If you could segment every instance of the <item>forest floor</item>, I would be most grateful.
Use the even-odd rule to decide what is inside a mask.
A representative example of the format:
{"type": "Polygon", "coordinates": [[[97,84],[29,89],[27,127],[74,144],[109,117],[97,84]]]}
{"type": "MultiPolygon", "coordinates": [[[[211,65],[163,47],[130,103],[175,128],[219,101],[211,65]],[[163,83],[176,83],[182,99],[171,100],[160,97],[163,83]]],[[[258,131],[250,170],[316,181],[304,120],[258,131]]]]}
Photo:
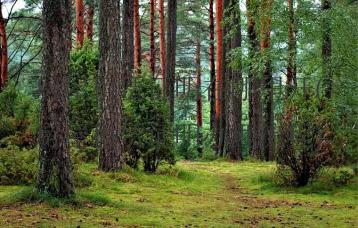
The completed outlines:
{"type": "Polygon", "coordinates": [[[358,182],[356,176],[350,184],[343,187],[329,186],[322,180],[300,189],[277,187],[272,183],[271,178],[275,168],[274,163],[264,163],[249,161],[237,163],[222,161],[214,162],[180,162],[173,168],[163,167],[155,174],[146,174],[140,171],[126,170],[118,173],[106,174],[98,171],[95,164],[85,164],[81,166],[81,172],[93,182],[90,186],[77,189],[77,198],[70,200],[59,200],[54,198],[36,196],[31,187],[17,186],[0,186],[0,227],[136,227],[140,226],[169,227],[177,226],[186,227],[358,227],[357,205],[358,182]]]}

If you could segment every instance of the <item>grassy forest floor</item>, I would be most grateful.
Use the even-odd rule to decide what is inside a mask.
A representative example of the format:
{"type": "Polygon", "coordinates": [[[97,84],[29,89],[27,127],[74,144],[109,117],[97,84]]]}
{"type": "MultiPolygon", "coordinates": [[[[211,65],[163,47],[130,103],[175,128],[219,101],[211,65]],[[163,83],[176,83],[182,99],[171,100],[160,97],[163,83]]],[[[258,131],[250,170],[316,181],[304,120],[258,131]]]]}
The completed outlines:
{"type": "Polygon", "coordinates": [[[185,226],[190,227],[318,227],[358,227],[357,207],[358,203],[357,194],[358,188],[356,176],[351,183],[343,187],[330,186],[324,183],[324,178],[306,187],[297,189],[278,187],[272,184],[271,176],[276,166],[272,163],[247,162],[233,163],[222,161],[214,162],[180,162],[173,168],[166,167],[162,168],[155,174],[147,174],[138,171],[126,170],[118,173],[106,174],[98,171],[95,164],[85,164],[80,167],[82,173],[93,183],[89,186],[77,189],[77,195],[75,199],[67,200],[60,200],[49,197],[36,195],[31,187],[15,186],[0,186],[0,227],[35,227],[101,227],[105,226],[112,227],[154,226],[159,227],[185,226]]]}

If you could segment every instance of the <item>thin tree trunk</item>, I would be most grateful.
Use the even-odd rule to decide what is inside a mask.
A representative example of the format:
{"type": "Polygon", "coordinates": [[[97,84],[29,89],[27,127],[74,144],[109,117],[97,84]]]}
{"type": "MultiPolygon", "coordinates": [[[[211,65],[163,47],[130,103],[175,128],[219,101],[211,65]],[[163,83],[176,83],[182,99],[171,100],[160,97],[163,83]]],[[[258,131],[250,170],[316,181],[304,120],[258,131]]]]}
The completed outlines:
{"type": "Polygon", "coordinates": [[[133,0],[134,2],[133,6],[134,14],[134,67],[136,71],[140,72],[141,62],[141,41],[140,24],[139,5],[139,0],[133,0]]]}
{"type": "Polygon", "coordinates": [[[223,36],[223,30],[222,26],[223,16],[223,9],[224,5],[223,4],[223,0],[217,0],[216,3],[216,27],[217,45],[217,49],[216,56],[217,54],[216,63],[216,71],[217,69],[216,76],[216,94],[215,111],[216,119],[215,117],[216,129],[216,149],[217,155],[220,151],[219,150],[220,144],[219,146],[220,137],[221,121],[222,115],[221,111],[222,93],[222,75],[224,70],[223,68],[224,60],[223,51],[224,47],[223,36]]]}
{"type": "Polygon", "coordinates": [[[155,30],[155,8],[156,3],[155,0],[150,0],[150,66],[153,77],[155,73],[156,54],[155,51],[155,34],[154,36],[155,30]]]}
{"type": "Polygon", "coordinates": [[[123,156],[122,121],[122,106],[121,102],[122,98],[121,91],[120,51],[120,0],[100,0],[99,27],[99,48],[100,52],[99,73],[100,102],[99,139],[99,169],[106,171],[114,171],[122,168],[123,160],[123,156]]]}
{"type": "Polygon", "coordinates": [[[275,141],[274,138],[274,121],[273,98],[273,81],[271,65],[270,46],[270,32],[271,20],[272,0],[263,0],[261,4],[261,54],[263,58],[264,65],[263,76],[264,89],[263,98],[263,105],[264,109],[263,116],[264,119],[263,124],[263,148],[264,156],[266,161],[273,160],[274,158],[275,141]]]}
{"type": "Polygon", "coordinates": [[[8,79],[8,53],[7,36],[6,31],[5,20],[2,13],[2,3],[0,3],[0,31],[1,49],[1,53],[0,72],[0,91],[4,88],[8,79]]]}
{"type": "Polygon", "coordinates": [[[173,124],[174,120],[174,93],[175,75],[175,71],[176,49],[176,42],[177,20],[177,0],[170,0],[168,3],[168,20],[167,35],[166,58],[166,67],[165,72],[166,74],[165,79],[166,81],[165,86],[166,96],[168,100],[170,109],[170,119],[173,124]]]}
{"type": "Polygon", "coordinates": [[[259,159],[263,159],[263,155],[262,148],[263,144],[262,137],[262,113],[261,90],[261,80],[257,71],[254,65],[254,61],[255,61],[258,55],[260,46],[257,38],[256,25],[255,19],[257,16],[257,7],[254,0],[246,0],[248,32],[249,44],[249,58],[250,58],[248,75],[249,81],[249,125],[248,129],[249,139],[249,153],[250,155],[259,159]]]}
{"type": "MultiPolygon", "coordinates": [[[[241,120],[242,122],[242,69],[241,56],[235,56],[235,62],[238,62],[239,65],[235,65],[233,69],[228,69],[230,72],[228,80],[227,89],[228,90],[227,97],[226,132],[225,147],[229,156],[233,160],[242,160],[242,132],[243,130],[241,120]]],[[[232,21],[232,26],[235,26],[235,31],[231,40],[231,49],[241,48],[242,37],[241,32],[240,5],[238,0],[231,0],[230,5],[229,11],[232,21]]]]}
{"type": "Polygon", "coordinates": [[[124,20],[122,20],[122,31],[123,29],[122,38],[122,69],[121,67],[122,73],[122,90],[125,92],[130,85],[133,72],[134,64],[134,41],[133,43],[134,35],[134,17],[133,19],[134,14],[133,7],[134,7],[133,0],[128,1],[123,1],[123,16],[124,20]]]}
{"type": "Polygon", "coordinates": [[[294,5],[294,0],[288,0],[289,21],[288,24],[288,58],[287,75],[287,79],[286,86],[287,84],[286,92],[286,96],[289,97],[293,91],[296,85],[295,83],[296,81],[297,73],[296,60],[297,50],[296,48],[297,44],[296,37],[296,33],[294,5]]]}
{"type": "Polygon", "coordinates": [[[93,41],[93,37],[94,21],[94,8],[95,8],[94,4],[94,0],[88,0],[87,18],[86,25],[86,38],[90,41],[92,42],[93,41]]]}
{"type": "Polygon", "coordinates": [[[210,0],[209,3],[209,32],[210,30],[209,37],[210,42],[209,47],[209,51],[210,71],[210,127],[213,132],[214,132],[215,128],[215,95],[216,91],[215,82],[215,52],[215,27],[214,16],[214,12],[213,8],[214,0],[210,0]]]}
{"type": "Polygon", "coordinates": [[[83,0],[76,0],[76,44],[81,47],[83,46],[84,40],[84,4],[83,0]]]}
{"type": "Polygon", "coordinates": [[[160,52],[160,60],[161,68],[162,82],[163,96],[165,93],[165,69],[166,52],[165,41],[165,27],[164,4],[164,0],[159,0],[159,32],[160,52]]]}
{"type": "Polygon", "coordinates": [[[68,121],[69,95],[69,63],[71,28],[71,2],[68,0],[60,0],[56,1],[50,0],[43,0],[43,64],[42,89],[41,114],[39,139],[40,151],[40,166],[38,182],[38,190],[41,192],[48,192],[60,197],[67,197],[74,193],[74,187],[71,176],[71,167],[69,143],[69,125],[68,121]]]}
{"type": "Polygon", "coordinates": [[[202,127],[203,123],[202,114],[202,105],[201,84],[201,47],[200,40],[198,40],[196,44],[196,56],[195,60],[196,66],[196,93],[197,113],[197,149],[199,157],[202,157],[203,152],[202,137],[202,127]]]}
{"type": "Polygon", "coordinates": [[[323,66],[322,70],[323,74],[324,90],[325,97],[329,99],[332,97],[333,79],[333,75],[331,63],[332,50],[331,31],[331,26],[329,16],[328,14],[331,8],[331,0],[322,0],[321,7],[322,12],[323,16],[322,23],[322,56],[323,66]]]}

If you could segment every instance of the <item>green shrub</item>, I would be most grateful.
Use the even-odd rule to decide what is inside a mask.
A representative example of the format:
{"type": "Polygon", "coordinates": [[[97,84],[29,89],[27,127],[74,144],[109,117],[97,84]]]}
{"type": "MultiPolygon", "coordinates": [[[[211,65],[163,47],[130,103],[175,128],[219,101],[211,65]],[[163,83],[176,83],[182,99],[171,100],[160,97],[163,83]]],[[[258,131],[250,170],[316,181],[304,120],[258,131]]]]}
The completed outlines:
{"type": "MultiPolygon", "coordinates": [[[[339,165],[339,158],[341,143],[339,136],[335,131],[336,115],[334,107],[330,102],[324,99],[320,99],[315,96],[308,93],[304,94],[297,93],[288,101],[285,108],[285,112],[282,116],[280,122],[280,139],[278,149],[277,159],[279,166],[283,166],[287,167],[291,170],[292,176],[293,184],[297,186],[304,186],[316,176],[320,169],[328,165],[339,165]]],[[[280,167],[277,172],[287,169],[280,167]]]]}
{"type": "Polygon", "coordinates": [[[25,149],[21,149],[16,146],[8,146],[8,147],[0,149],[0,185],[27,184],[33,184],[35,183],[38,170],[38,154],[37,149],[33,149],[29,150],[25,149]]]}
{"type": "Polygon", "coordinates": [[[150,75],[147,70],[143,69],[141,75],[134,78],[132,85],[128,90],[124,102],[124,123],[125,129],[124,134],[125,136],[127,156],[127,164],[132,167],[136,168],[138,164],[139,159],[143,160],[145,171],[154,172],[162,161],[166,161],[170,163],[174,163],[172,126],[169,120],[169,110],[167,102],[162,96],[160,87],[150,75]]]}
{"type": "Polygon", "coordinates": [[[336,171],[332,177],[332,180],[335,185],[338,186],[346,185],[354,178],[354,174],[353,173],[348,171],[349,170],[340,170],[337,175],[336,171]]]}

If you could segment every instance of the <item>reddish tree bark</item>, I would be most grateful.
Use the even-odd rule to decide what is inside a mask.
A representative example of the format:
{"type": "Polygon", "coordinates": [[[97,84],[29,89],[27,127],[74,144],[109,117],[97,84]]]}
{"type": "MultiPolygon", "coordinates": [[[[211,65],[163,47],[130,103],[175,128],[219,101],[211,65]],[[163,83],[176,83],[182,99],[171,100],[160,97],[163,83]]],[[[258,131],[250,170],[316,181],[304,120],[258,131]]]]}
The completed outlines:
{"type": "Polygon", "coordinates": [[[84,38],[84,4],[83,0],[76,0],[76,44],[80,46],[81,47],[83,46],[84,38]]]}
{"type": "Polygon", "coordinates": [[[86,26],[86,38],[92,42],[93,41],[93,37],[94,19],[94,0],[89,0],[88,2],[86,26]]]}
{"type": "Polygon", "coordinates": [[[134,66],[135,70],[140,71],[141,63],[141,42],[140,25],[139,6],[139,0],[134,0],[133,8],[134,12],[134,55],[134,66]]]}
{"type": "Polygon", "coordinates": [[[263,76],[264,89],[263,98],[263,136],[263,151],[265,160],[274,160],[274,151],[275,147],[274,142],[274,121],[273,98],[273,82],[271,65],[270,54],[269,55],[270,47],[270,32],[271,20],[272,0],[263,0],[261,4],[261,42],[260,44],[261,48],[261,54],[263,58],[264,65],[263,76]]]}
{"type": "Polygon", "coordinates": [[[0,91],[4,88],[8,79],[8,54],[7,37],[5,23],[2,12],[2,3],[0,3],[0,30],[1,50],[1,56],[0,75],[0,91]]]}
{"type": "Polygon", "coordinates": [[[122,19],[122,66],[121,70],[122,76],[121,83],[123,91],[125,91],[131,83],[131,79],[133,74],[134,62],[134,43],[133,39],[134,35],[134,24],[133,13],[134,15],[133,6],[133,0],[128,1],[123,1],[123,17],[125,20],[122,19]]]}
{"type": "Polygon", "coordinates": [[[216,82],[215,77],[216,76],[215,71],[216,67],[215,66],[215,31],[214,12],[213,8],[214,2],[214,0],[210,0],[209,3],[209,38],[210,42],[209,47],[209,51],[210,71],[210,122],[210,127],[213,132],[215,128],[215,96],[216,91],[215,80],[216,82]]]}
{"type": "Polygon", "coordinates": [[[154,0],[150,0],[150,67],[153,75],[154,77],[155,71],[155,64],[156,60],[155,55],[156,57],[155,48],[155,35],[154,37],[155,29],[155,9],[156,1],[154,0]]]}
{"type": "Polygon", "coordinates": [[[216,63],[216,71],[217,69],[216,76],[216,93],[215,110],[216,134],[216,138],[217,152],[218,152],[220,133],[221,116],[222,116],[221,110],[222,94],[222,78],[224,61],[223,50],[224,46],[223,37],[223,30],[222,26],[223,16],[223,0],[217,0],[216,3],[216,25],[217,47],[217,51],[216,56],[217,54],[216,63]]]}
{"type": "Polygon", "coordinates": [[[165,74],[166,56],[165,37],[165,27],[164,4],[164,0],[159,0],[159,33],[160,51],[160,60],[161,68],[162,82],[163,94],[165,94],[165,89],[164,91],[165,85],[165,74]]]}
{"type": "Polygon", "coordinates": [[[202,127],[203,123],[202,112],[202,105],[201,84],[201,47],[200,40],[198,40],[196,46],[196,56],[195,60],[196,66],[196,93],[197,113],[197,149],[199,157],[201,157],[203,152],[202,137],[202,127]]]}

